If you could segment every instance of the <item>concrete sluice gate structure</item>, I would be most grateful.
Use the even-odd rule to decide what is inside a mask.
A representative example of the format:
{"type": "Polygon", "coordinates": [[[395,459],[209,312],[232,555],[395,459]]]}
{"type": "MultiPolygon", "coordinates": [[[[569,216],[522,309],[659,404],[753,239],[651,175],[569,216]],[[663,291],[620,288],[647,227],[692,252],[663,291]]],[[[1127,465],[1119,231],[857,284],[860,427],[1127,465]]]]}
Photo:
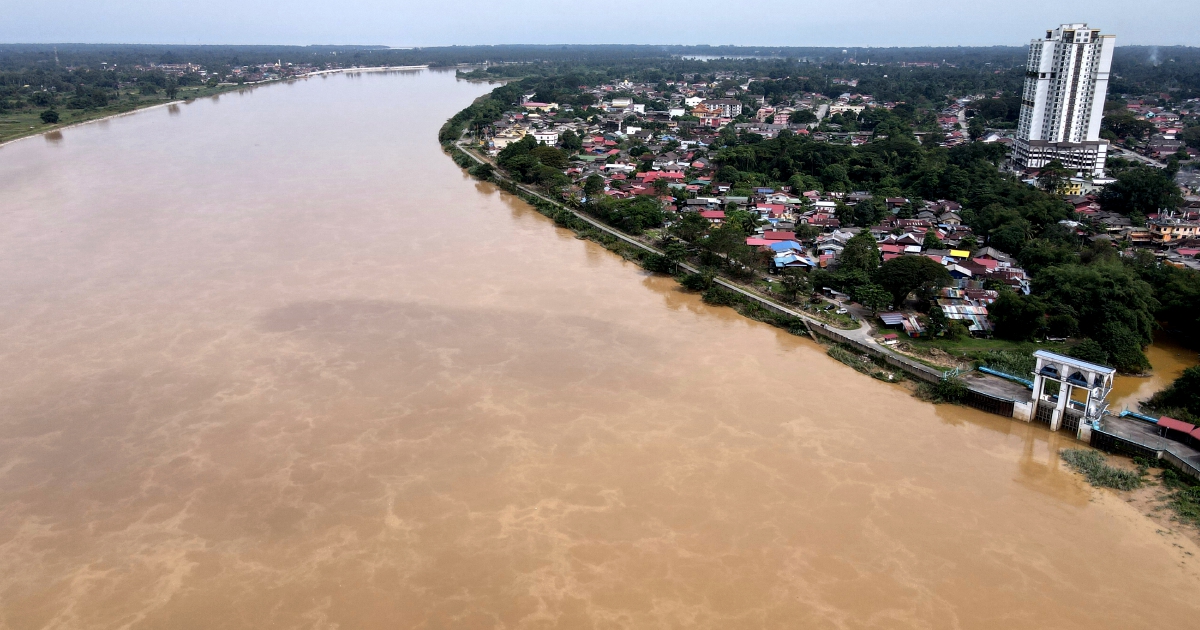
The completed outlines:
{"type": "Polygon", "coordinates": [[[1090,441],[1092,427],[1098,426],[1101,419],[1108,411],[1107,395],[1111,392],[1116,369],[1110,367],[1094,364],[1071,357],[1040,350],[1033,354],[1036,360],[1031,398],[1025,402],[1014,402],[1013,417],[1020,420],[1046,423],[1053,432],[1063,429],[1074,431],[1077,440],[1090,441]]]}

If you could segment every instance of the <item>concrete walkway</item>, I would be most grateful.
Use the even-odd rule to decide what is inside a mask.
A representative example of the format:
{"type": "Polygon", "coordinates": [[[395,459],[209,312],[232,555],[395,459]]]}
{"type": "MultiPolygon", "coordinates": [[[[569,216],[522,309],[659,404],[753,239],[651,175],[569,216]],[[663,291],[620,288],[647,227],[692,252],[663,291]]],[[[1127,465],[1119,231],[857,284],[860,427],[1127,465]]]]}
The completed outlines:
{"type": "Polygon", "coordinates": [[[1100,430],[1153,450],[1169,453],[1177,459],[1176,465],[1184,464],[1185,471],[1200,479],[1200,450],[1179,442],[1159,435],[1159,426],[1134,418],[1124,418],[1113,415],[1105,415],[1100,424],[1100,430]],[[1192,470],[1186,470],[1188,466],[1192,470]]]}

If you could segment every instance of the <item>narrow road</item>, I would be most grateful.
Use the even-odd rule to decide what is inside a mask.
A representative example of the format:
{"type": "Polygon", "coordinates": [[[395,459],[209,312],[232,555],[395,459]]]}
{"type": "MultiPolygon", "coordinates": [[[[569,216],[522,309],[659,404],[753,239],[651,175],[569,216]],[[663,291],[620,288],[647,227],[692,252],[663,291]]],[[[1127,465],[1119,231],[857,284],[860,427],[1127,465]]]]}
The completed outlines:
{"type": "Polygon", "coordinates": [[[1162,169],[1166,169],[1166,164],[1132,151],[1109,144],[1113,151],[1120,157],[1127,159],[1132,159],[1153,167],[1162,169]]]}

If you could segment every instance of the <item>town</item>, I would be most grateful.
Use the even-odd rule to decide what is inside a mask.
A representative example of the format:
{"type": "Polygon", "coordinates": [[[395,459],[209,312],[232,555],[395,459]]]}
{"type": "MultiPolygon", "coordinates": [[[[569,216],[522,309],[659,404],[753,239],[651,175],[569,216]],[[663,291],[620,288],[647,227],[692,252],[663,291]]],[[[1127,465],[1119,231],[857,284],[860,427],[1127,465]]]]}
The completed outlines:
{"type": "MultiPolygon", "coordinates": [[[[796,138],[823,144],[859,147],[881,137],[878,122],[905,108],[914,119],[909,103],[879,102],[871,95],[850,91],[834,96],[811,92],[763,95],[763,79],[745,74],[716,73],[654,83],[625,80],[583,87],[570,104],[545,101],[536,90],[520,93],[517,105],[477,132],[491,155],[502,159],[520,141],[560,149],[545,165],[561,169],[560,194],[578,204],[601,195],[613,200],[652,199],[659,203],[664,217],[655,234],[670,234],[693,213],[716,228],[735,216],[748,228],[743,242],[759,254],[760,268],[769,278],[788,270],[835,270],[846,244],[858,234],[870,234],[883,263],[901,256],[925,256],[945,268],[953,284],[943,287],[937,301],[947,320],[960,321],[972,335],[989,335],[995,330],[986,310],[998,297],[997,285],[1028,296],[1032,279],[1018,259],[1020,244],[975,233],[956,200],[879,194],[854,188],[848,178],[794,176],[787,182],[736,180],[738,151],[766,140],[796,138]]],[[[1106,125],[1101,135],[1112,139],[1115,152],[1108,160],[1110,171],[1145,164],[1172,175],[1179,190],[1179,204],[1141,215],[1118,212],[1100,203],[1104,188],[1118,181],[1102,168],[1068,172],[1061,166],[1023,169],[1009,159],[1018,130],[988,127],[990,111],[1004,106],[1002,94],[950,97],[943,108],[920,114],[934,123],[912,133],[913,141],[925,147],[950,148],[979,143],[1003,159],[998,166],[1032,188],[1055,187],[1051,192],[1072,212],[1056,223],[1082,242],[1111,244],[1127,257],[1143,250],[1168,265],[1200,271],[1200,176],[1189,164],[1200,152],[1200,98],[1172,101],[1169,95],[1120,95],[1104,104],[1105,122],[1113,121],[1124,137],[1119,139],[1106,125]],[[1189,128],[1192,147],[1183,141],[1189,128]]],[[[927,318],[911,312],[884,315],[912,338],[929,335],[927,318]]],[[[832,82],[852,91],[858,81],[837,79],[832,82]]]]}
{"type": "MultiPolygon", "coordinates": [[[[1180,435],[1174,457],[1200,476],[1199,430],[1166,414],[1198,420],[1188,405],[1167,405],[1164,394],[1118,416],[1099,400],[1068,400],[1058,392],[1091,380],[1079,374],[1139,373],[1153,369],[1143,351],[1160,325],[1190,343],[1200,290],[1200,180],[1195,169],[1200,143],[1200,98],[1197,93],[1107,94],[1113,38],[1083,24],[1065,24],[1032,43],[1022,99],[1003,92],[952,94],[916,102],[869,94],[855,78],[827,77],[825,90],[810,89],[811,77],[729,71],[658,77],[632,76],[587,85],[579,76],[512,80],[452,119],[442,131],[444,143],[462,135],[491,160],[471,170],[487,179],[493,167],[665,253],[645,266],[658,271],[696,270],[680,277],[685,287],[705,291],[706,302],[727,303],[716,277],[791,307],[822,327],[857,330],[860,338],[833,338],[880,358],[946,369],[940,380],[974,368],[961,395],[981,408],[1070,430],[1086,442],[1108,417],[1101,439],[1136,442],[1148,421],[1162,434],[1180,435]],[[1065,73],[1074,54],[1087,64],[1065,73]],[[1045,350],[1029,351],[1029,342],[1045,344],[1045,350]]],[[[490,67],[459,72],[466,79],[489,78],[490,67]]],[[[891,381],[894,371],[862,370],[891,381]]]]}

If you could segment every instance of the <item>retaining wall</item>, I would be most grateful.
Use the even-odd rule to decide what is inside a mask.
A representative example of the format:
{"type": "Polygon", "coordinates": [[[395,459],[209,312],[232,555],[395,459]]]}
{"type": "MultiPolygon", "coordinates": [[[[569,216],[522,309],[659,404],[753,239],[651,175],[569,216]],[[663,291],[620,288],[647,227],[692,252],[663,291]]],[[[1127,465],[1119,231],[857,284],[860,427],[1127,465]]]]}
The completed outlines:
{"type": "Polygon", "coordinates": [[[820,323],[809,323],[810,329],[817,334],[837,343],[846,345],[871,356],[883,359],[887,364],[900,369],[911,376],[927,382],[937,383],[943,379],[943,372],[922,364],[905,359],[897,355],[863,343],[837,330],[820,323]]]}

